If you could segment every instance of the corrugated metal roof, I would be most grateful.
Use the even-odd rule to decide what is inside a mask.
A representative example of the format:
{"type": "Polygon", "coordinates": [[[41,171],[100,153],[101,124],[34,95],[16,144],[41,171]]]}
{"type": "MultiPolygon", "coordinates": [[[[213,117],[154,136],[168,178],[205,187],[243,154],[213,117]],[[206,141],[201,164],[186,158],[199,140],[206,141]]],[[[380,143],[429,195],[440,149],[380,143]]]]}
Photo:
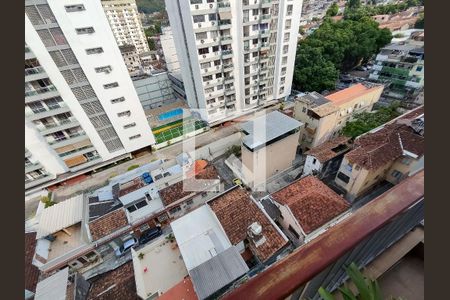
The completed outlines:
{"type": "Polygon", "coordinates": [[[69,272],[69,268],[66,268],[43,280],[37,284],[35,296],[34,300],[66,300],[67,284],[69,272]]]}
{"type": "Polygon", "coordinates": [[[241,125],[241,128],[249,134],[244,137],[243,141],[245,145],[251,149],[255,148],[271,141],[294,129],[298,128],[304,124],[278,111],[274,111],[270,113],[256,118],[241,125]]]}
{"type": "Polygon", "coordinates": [[[214,293],[232,282],[246,273],[249,269],[245,262],[236,248],[233,246],[193,269],[189,272],[196,292],[199,299],[204,299],[210,296],[214,293]]]}
{"type": "Polygon", "coordinates": [[[209,206],[205,205],[172,222],[171,226],[181,253],[187,269],[188,271],[207,261],[219,253],[232,246],[221,226],[214,215],[209,206]]]}
{"type": "Polygon", "coordinates": [[[67,200],[58,203],[54,205],[43,210],[39,222],[37,232],[37,239],[44,237],[51,234],[75,224],[82,220],[83,204],[83,193],[67,200]]]}

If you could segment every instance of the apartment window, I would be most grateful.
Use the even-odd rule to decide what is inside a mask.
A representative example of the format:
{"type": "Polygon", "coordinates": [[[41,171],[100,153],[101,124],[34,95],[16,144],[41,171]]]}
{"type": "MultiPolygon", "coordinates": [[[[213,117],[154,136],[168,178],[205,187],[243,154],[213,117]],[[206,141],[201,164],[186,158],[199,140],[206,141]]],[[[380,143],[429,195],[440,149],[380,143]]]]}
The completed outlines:
{"type": "Polygon", "coordinates": [[[217,88],[217,90],[222,90],[223,89],[223,85],[218,85],[217,88]]]}
{"type": "Polygon", "coordinates": [[[107,74],[111,72],[112,71],[112,67],[110,66],[102,66],[104,67],[99,67],[95,68],[96,73],[105,73],[107,74]]]}
{"type": "Polygon", "coordinates": [[[282,57],[282,63],[281,61],[282,65],[286,65],[287,63],[287,56],[283,56],[285,57],[282,57]]]}
{"type": "Polygon", "coordinates": [[[282,84],[286,83],[285,82],[285,77],[281,77],[280,82],[282,84]]]}
{"type": "Polygon", "coordinates": [[[105,89],[109,89],[112,88],[117,87],[120,85],[116,82],[112,82],[114,83],[111,83],[103,85],[105,89]]]}
{"type": "Polygon", "coordinates": [[[193,18],[193,22],[196,23],[205,22],[205,15],[194,15],[193,18]]]}
{"type": "Polygon", "coordinates": [[[219,50],[219,46],[213,46],[212,48],[212,52],[218,52],[219,50]]]}
{"type": "Polygon", "coordinates": [[[198,40],[202,40],[207,39],[207,32],[202,32],[200,33],[196,33],[196,39],[198,40]]]}
{"type": "Polygon", "coordinates": [[[217,20],[217,14],[213,13],[215,14],[210,14],[208,15],[209,19],[209,21],[213,21],[217,20]]]}
{"type": "Polygon", "coordinates": [[[287,8],[287,16],[291,16],[293,11],[293,5],[288,5],[287,8]]]}
{"type": "Polygon", "coordinates": [[[45,112],[46,110],[42,104],[41,102],[32,102],[34,103],[29,103],[28,105],[33,112],[36,113],[45,112]]]}
{"type": "Polygon", "coordinates": [[[133,140],[138,138],[141,137],[141,134],[137,134],[137,135],[130,136],[129,139],[129,140],[133,140]]]}
{"type": "Polygon", "coordinates": [[[193,4],[202,4],[202,0],[190,0],[190,3],[193,4]]]}
{"type": "Polygon", "coordinates": [[[131,114],[131,113],[128,109],[127,111],[121,112],[117,114],[119,116],[117,117],[122,117],[127,116],[128,118],[131,114]]]}
{"type": "Polygon", "coordinates": [[[188,200],[186,203],[186,205],[192,205],[193,204],[193,200],[191,199],[192,200],[188,200]]]}
{"type": "Polygon", "coordinates": [[[257,57],[258,56],[258,52],[252,52],[252,57],[257,57]]]}
{"type": "Polygon", "coordinates": [[[66,5],[65,8],[66,12],[71,12],[84,11],[85,9],[84,5],[82,4],[77,4],[75,5],[66,5]]]}
{"type": "Polygon", "coordinates": [[[254,24],[253,26],[252,24],[252,30],[254,31],[258,31],[259,29],[259,25],[258,24],[254,24]]]}
{"type": "Polygon", "coordinates": [[[136,124],[134,121],[133,123],[127,124],[123,126],[125,130],[126,129],[131,128],[136,126],[136,124]]]}
{"type": "Polygon", "coordinates": [[[288,32],[284,34],[284,42],[288,42],[290,37],[290,33],[288,32]]]}
{"type": "Polygon", "coordinates": [[[222,76],[222,73],[217,73],[216,75],[216,79],[222,78],[223,74],[222,76]]]}
{"type": "Polygon", "coordinates": [[[350,179],[350,177],[341,172],[340,171],[337,175],[337,179],[338,178],[345,183],[348,183],[350,179]]]}
{"type": "Polygon", "coordinates": [[[285,29],[290,29],[291,27],[291,21],[289,18],[287,21],[286,19],[285,25],[285,29]]]}
{"type": "Polygon", "coordinates": [[[102,47],[96,47],[98,48],[94,48],[86,49],[86,53],[89,55],[102,53],[104,52],[102,47]]]}
{"type": "Polygon", "coordinates": [[[178,207],[175,207],[169,210],[170,215],[171,214],[174,214],[180,211],[181,211],[181,207],[180,206],[176,206],[178,207]]]}
{"type": "Polygon", "coordinates": [[[253,16],[257,16],[259,14],[259,10],[258,9],[254,9],[253,8],[252,13],[253,16]]]}
{"type": "Polygon", "coordinates": [[[200,48],[198,51],[199,55],[204,55],[209,53],[209,48],[207,47],[205,48],[200,48]]]}
{"type": "Polygon", "coordinates": [[[211,62],[207,62],[205,63],[201,63],[201,67],[202,69],[206,69],[210,67],[211,67],[211,62]]]}
{"type": "Polygon", "coordinates": [[[214,88],[208,88],[204,90],[206,91],[205,92],[206,94],[214,92],[214,88]]]}
{"type": "Polygon", "coordinates": [[[79,34],[91,34],[95,32],[94,28],[92,27],[85,27],[83,28],[77,28],[75,29],[78,35],[79,34]]]}
{"type": "Polygon", "coordinates": [[[203,78],[203,82],[205,82],[209,81],[213,79],[212,76],[213,75],[207,75],[209,76],[204,76],[203,78]]]}
{"type": "Polygon", "coordinates": [[[118,103],[125,101],[125,98],[123,97],[119,97],[121,98],[116,98],[111,100],[112,105],[113,104],[118,103]]]}
{"type": "Polygon", "coordinates": [[[416,71],[420,72],[421,70],[422,72],[423,67],[421,66],[417,66],[416,69],[416,71]]]}
{"type": "Polygon", "coordinates": [[[400,180],[402,178],[403,174],[400,172],[396,170],[395,170],[391,173],[391,177],[392,176],[398,180],[400,180]]]}
{"type": "Polygon", "coordinates": [[[254,45],[258,44],[258,39],[253,39],[252,42],[253,46],[254,45]]]}

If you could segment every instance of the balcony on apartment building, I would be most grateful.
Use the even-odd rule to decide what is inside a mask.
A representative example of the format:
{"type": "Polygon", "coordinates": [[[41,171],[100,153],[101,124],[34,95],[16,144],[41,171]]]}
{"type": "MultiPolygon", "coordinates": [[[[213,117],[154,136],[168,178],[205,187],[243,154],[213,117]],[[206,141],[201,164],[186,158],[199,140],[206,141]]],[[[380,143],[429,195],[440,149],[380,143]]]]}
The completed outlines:
{"type": "Polygon", "coordinates": [[[45,135],[53,133],[58,131],[65,130],[71,128],[76,127],[80,125],[78,121],[73,117],[71,117],[66,119],[53,121],[45,124],[43,123],[36,125],[37,129],[41,132],[42,135],[45,135]]]}
{"type": "Polygon", "coordinates": [[[76,143],[86,139],[86,133],[82,130],[81,129],[77,131],[72,133],[66,133],[62,132],[58,135],[54,136],[47,136],[47,140],[48,144],[52,146],[53,148],[57,148],[69,145],[70,144],[76,143]]]}
{"type": "Polygon", "coordinates": [[[47,78],[48,78],[48,76],[43,68],[44,67],[38,66],[35,67],[25,68],[25,81],[27,82],[40,79],[47,78]]]}
{"type": "Polygon", "coordinates": [[[55,97],[59,95],[57,90],[56,87],[51,84],[43,87],[33,88],[27,91],[25,91],[25,103],[27,103],[47,98],[55,97]]]}
{"type": "Polygon", "coordinates": [[[66,103],[61,101],[51,105],[47,105],[44,107],[43,105],[39,106],[35,105],[32,109],[30,106],[25,106],[25,115],[28,119],[32,121],[44,118],[63,113],[67,112],[71,111],[70,110],[66,103]]]}

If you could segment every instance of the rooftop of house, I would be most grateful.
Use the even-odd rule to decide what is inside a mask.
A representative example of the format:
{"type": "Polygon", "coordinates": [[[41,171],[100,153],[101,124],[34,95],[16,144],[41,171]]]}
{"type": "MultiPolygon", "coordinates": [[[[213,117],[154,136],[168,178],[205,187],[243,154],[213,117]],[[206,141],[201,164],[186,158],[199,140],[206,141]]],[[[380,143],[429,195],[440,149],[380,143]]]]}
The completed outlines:
{"type": "Polygon", "coordinates": [[[190,277],[187,277],[181,281],[170,289],[160,296],[159,296],[158,300],[198,300],[198,298],[194,290],[194,288],[191,280],[190,277]]]}
{"type": "Polygon", "coordinates": [[[177,219],[171,223],[171,226],[185,264],[188,271],[191,270],[232,246],[225,233],[222,229],[219,223],[212,212],[209,206],[204,205],[177,219]]]}
{"type": "MultiPolygon", "coordinates": [[[[196,194],[204,190],[205,186],[203,189],[201,186],[195,185],[200,189],[194,188],[189,188],[194,186],[190,185],[194,181],[189,178],[178,182],[159,191],[159,194],[164,205],[167,206],[175,202],[192,194],[196,194]]],[[[200,180],[202,179],[207,180],[207,179],[211,180],[219,178],[218,172],[213,165],[209,165],[200,171],[195,174],[195,179],[200,180]]]]}
{"type": "Polygon", "coordinates": [[[305,233],[308,234],[317,229],[349,209],[350,205],[345,200],[314,176],[307,176],[292,183],[286,187],[272,194],[271,197],[280,204],[287,205],[305,233]]]}
{"type": "Polygon", "coordinates": [[[170,243],[167,239],[167,235],[163,235],[154,240],[143,247],[136,250],[131,250],[137,294],[144,299],[155,293],[160,292],[164,295],[187,276],[188,272],[180,252],[179,247],[175,247],[176,243],[170,243]]]}
{"type": "Polygon", "coordinates": [[[100,217],[121,207],[122,207],[122,205],[119,201],[111,199],[112,200],[105,200],[101,201],[98,196],[93,196],[95,197],[90,197],[88,201],[89,217],[89,222],[90,222],[100,217]]]}
{"type": "Polygon", "coordinates": [[[241,128],[246,135],[243,139],[244,145],[251,149],[255,149],[264,145],[298,128],[304,124],[278,111],[273,111],[242,124],[241,128]]]}
{"type": "Polygon", "coordinates": [[[287,241],[272,222],[250,197],[250,194],[240,187],[236,187],[213,199],[208,204],[216,215],[229,239],[234,246],[248,238],[252,251],[261,261],[265,261],[271,257],[286,245],[287,241]],[[257,247],[248,234],[248,227],[255,222],[259,223],[262,227],[262,234],[265,238],[265,242],[257,247]]]}
{"type": "Polygon", "coordinates": [[[335,138],[309,150],[305,154],[313,156],[320,162],[323,163],[328,161],[341,154],[346,151],[350,150],[349,137],[341,136],[335,138]]]}
{"type": "Polygon", "coordinates": [[[314,91],[306,94],[304,94],[298,97],[296,97],[296,101],[297,100],[308,103],[312,108],[320,106],[324,105],[322,104],[330,103],[330,100],[329,100],[319,93],[318,93],[314,91]]]}
{"type": "Polygon", "coordinates": [[[98,276],[96,279],[92,280],[91,287],[87,299],[89,300],[93,299],[98,300],[119,299],[124,300],[137,300],[141,299],[137,295],[132,261],[130,261],[111,271],[98,276]]]}
{"type": "Polygon", "coordinates": [[[74,290],[69,288],[68,289],[69,268],[67,267],[44,279],[37,284],[36,291],[34,299],[38,300],[55,299],[69,299],[74,298],[73,294],[74,290]]]}
{"type": "Polygon", "coordinates": [[[346,154],[345,156],[351,164],[356,164],[368,170],[375,170],[391,162],[404,155],[420,157],[424,154],[424,135],[416,132],[414,128],[404,123],[404,121],[419,117],[423,115],[423,106],[415,110],[402,116],[393,122],[385,125],[357,138],[354,143],[354,149],[346,154]]]}
{"type": "Polygon", "coordinates": [[[100,217],[92,221],[88,224],[91,235],[93,242],[112,233],[119,229],[128,225],[128,220],[124,208],[119,208],[100,217]]]}
{"type": "Polygon", "coordinates": [[[326,96],[327,99],[331,101],[336,105],[339,106],[353,100],[354,99],[363,95],[371,92],[377,89],[384,89],[383,85],[376,84],[370,83],[358,83],[347,88],[326,96]]]}
{"type": "Polygon", "coordinates": [[[25,233],[25,274],[24,272],[25,280],[25,289],[35,293],[37,283],[38,281],[40,272],[38,268],[32,264],[34,253],[35,255],[36,239],[36,233],[35,232],[31,233],[25,233]]]}

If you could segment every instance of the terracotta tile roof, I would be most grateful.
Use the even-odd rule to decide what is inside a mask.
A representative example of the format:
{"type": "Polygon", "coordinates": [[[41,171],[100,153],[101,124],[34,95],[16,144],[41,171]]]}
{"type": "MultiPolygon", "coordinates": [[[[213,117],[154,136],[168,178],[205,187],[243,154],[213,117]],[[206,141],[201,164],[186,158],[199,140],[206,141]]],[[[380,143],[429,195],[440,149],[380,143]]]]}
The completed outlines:
{"type": "Polygon", "coordinates": [[[317,229],[334,218],[346,211],[350,206],[345,200],[314,176],[307,176],[272,194],[271,197],[280,204],[287,205],[305,233],[308,234],[317,229]]]}
{"type": "Polygon", "coordinates": [[[108,235],[121,228],[128,225],[128,221],[124,208],[120,208],[100,217],[89,223],[89,229],[93,240],[95,241],[103,237],[108,235]]]}
{"type": "Polygon", "coordinates": [[[348,161],[352,164],[356,164],[368,170],[374,170],[384,166],[388,163],[392,162],[403,155],[403,149],[413,153],[421,157],[424,153],[424,137],[418,134],[416,134],[412,128],[403,124],[394,123],[385,125],[383,128],[375,132],[363,135],[356,139],[354,145],[354,149],[345,155],[348,161]]]}
{"type": "Polygon", "coordinates": [[[257,248],[252,242],[251,247],[252,251],[261,261],[265,261],[271,257],[287,243],[270,221],[257,205],[250,199],[250,195],[243,189],[238,187],[219,196],[208,203],[216,215],[224,230],[233,245],[237,244],[244,240],[248,237],[247,230],[252,223],[257,222],[262,226],[262,233],[267,240],[257,248]]]}
{"type": "MultiPolygon", "coordinates": [[[[197,194],[198,192],[187,191],[183,188],[184,184],[189,184],[189,178],[182,181],[180,181],[174,184],[159,191],[160,196],[164,205],[167,206],[174,202],[187,196],[194,193],[197,194]]],[[[218,173],[213,165],[210,165],[205,168],[197,173],[195,176],[196,179],[218,179],[218,173]]]]}
{"type": "Polygon", "coordinates": [[[340,136],[336,138],[322,144],[309,150],[305,154],[313,156],[322,163],[323,163],[332,159],[348,149],[350,151],[349,144],[350,137],[340,136]],[[331,150],[341,145],[345,146],[341,149],[335,151],[331,150]]]}
{"type": "Polygon", "coordinates": [[[25,289],[30,291],[35,292],[37,283],[38,281],[40,272],[38,268],[32,264],[33,257],[35,252],[36,243],[36,233],[35,232],[31,233],[25,233],[25,289]]]}
{"type": "Polygon", "coordinates": [[[196,300],[198,299],[197,294],[196,294],[191,280],[189,276],[183,280],[164,293],[159,297],[158,296],[158,300],[196,300]]]}
{"type": "Polygon", "coordinates": [[[98,300],[109,300],[113,299],[122,300],[137,300],[141,299],[137,296],[132,261],[130,261],[110,272],[101,275],[91,283],[91,287],[87,299],[89,300],[93,299],[98,300]]]}
{"type": "Polygon", "coordinates": [[[340,105],[350,101],[360,96],[371,92],[376,89],[383,89],[383,85],[378,85],[373,87],[369,87],[361,83],[360,83],[350,86],[350,87],[326,96],[327,99],[331,101],[336,105],[340,105]]]}
{"type": "Polygon", "coordinates": [[[139,189],[145,186],[146,185],[143,180],[139,177],[138,177],[136,178],[135,178],[131,181],[120,185],[120,189],[118,194],[119,196],[120,197],[139,189]]]}

